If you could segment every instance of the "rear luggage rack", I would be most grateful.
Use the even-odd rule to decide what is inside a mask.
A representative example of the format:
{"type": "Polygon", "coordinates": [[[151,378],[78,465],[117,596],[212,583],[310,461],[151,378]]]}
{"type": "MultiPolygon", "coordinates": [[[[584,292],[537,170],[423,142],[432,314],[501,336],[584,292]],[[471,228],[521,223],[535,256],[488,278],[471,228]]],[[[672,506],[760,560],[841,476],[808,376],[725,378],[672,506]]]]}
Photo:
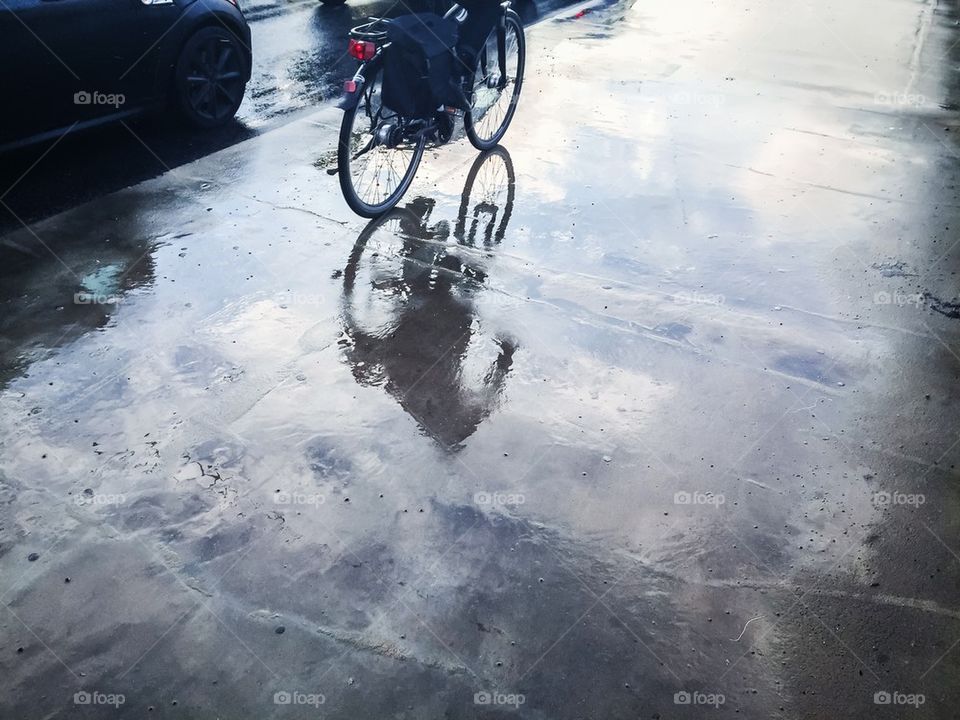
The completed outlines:
{"type": "Polygon", "coordinates": [[[387,40],[387,26],[388,20],[384,18],[369,18],[369,22],[357,26],[351,29],[349,33],[349,37],[356,40],[372,42],[381,44],[387,40]]]}

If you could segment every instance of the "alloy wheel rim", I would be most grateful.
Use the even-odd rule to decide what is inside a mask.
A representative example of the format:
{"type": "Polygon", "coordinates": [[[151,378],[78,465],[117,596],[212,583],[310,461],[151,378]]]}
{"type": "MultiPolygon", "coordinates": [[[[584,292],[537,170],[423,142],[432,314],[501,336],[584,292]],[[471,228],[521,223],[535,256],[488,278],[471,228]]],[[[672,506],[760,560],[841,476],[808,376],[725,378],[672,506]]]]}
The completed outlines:
{"type": "Polygon", "coordinates": [[[239,54],[231,42],[220,38],[213,38],[198,47],[193,54],[186,78],[188,97],[191,107],[200,116],[211,121],[218,121],[233,113],[242,95],[242,75],[239,54]]]}

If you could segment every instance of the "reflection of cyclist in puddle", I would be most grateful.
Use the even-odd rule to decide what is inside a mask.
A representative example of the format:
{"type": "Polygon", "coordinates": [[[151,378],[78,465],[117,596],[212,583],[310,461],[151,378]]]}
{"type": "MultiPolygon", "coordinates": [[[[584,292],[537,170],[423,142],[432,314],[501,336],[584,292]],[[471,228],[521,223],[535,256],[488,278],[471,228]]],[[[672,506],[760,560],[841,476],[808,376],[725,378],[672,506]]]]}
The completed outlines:
{"type": "Polygon", "coordinates": [[[446,447],[459,446],[495,408],[506,381],[516,347],[512,341],[485,335],[475,314],[474,295],[482,286],[493,254],[486,250],[503,239],[512,209],[514,194],[514,174],[509,154],[500,147],[478,158],[467,177],[453,236],[446,220],[429,224],[436,201],[420,197],[368,225],[357,240],[344,273],[343,301],[344,351],[359,384],[382,385],[429,434],[446,447]]]}

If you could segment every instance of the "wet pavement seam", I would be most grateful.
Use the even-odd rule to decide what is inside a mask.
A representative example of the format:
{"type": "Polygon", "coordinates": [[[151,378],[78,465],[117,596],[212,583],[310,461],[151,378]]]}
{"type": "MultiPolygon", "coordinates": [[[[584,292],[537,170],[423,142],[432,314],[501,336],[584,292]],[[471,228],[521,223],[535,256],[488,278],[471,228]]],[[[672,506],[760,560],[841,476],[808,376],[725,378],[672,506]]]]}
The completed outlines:
{"type": "MultiPolygon", "coordinates": [[[[225,622],[203,599],[203,594],[183,581],[177,573],[165,562],[163,558],[138,536],[138,541],[171,576],[191,595],[199,594],[201,598],[197,600],[196,605],[180,616],[152,647],[137,662],[141,660],[158,644],[160,639],[176,626],[190,612],[201,606],[211,614],[256,660],[276,678],[281,677],[267,665],[225,622]]],[[[235,561],[228,568],[221,576],[221,580],[256,546],[252,542],[249,548],[235,561]]],[[[119,530],[107,524],[106,526],[119,536],[119,530]]],[[[123,674],[125,675],[134,666],[130,666],[123,674]]]]}
{"type": "MultiPolygon", "coordinates": [[[[648,646],[618,615],[602,599],[617,586],[629,572],[631,568],[625,569],[618,579],[613,582],[608,589],[598,596],[594,590],[576,573],[568,565],[550,545],[548,541],[542,541],[541,545],[546,548],[576,581],[577,580],[596,600],[557,640],[530,668],[521,675],[519,679],[524,677],[571,631],[588,615],[597,604],[602,605],[612,617],[618,621],[649,653],[679,681],[681,680],[677,673],[648,646]]],[[[676,526],[679,521],[675,520],[673,524],[662,535],[667,536],[676,526]]],[[[521,519],[533,537],[535,534],[526,519],[521,519]]]]}
{"type": "MultiPolygon", "coordinates": [[[[803,598],[812,592],[800,586],[798,586],[805,591],[797,597],[795,592],[790,593],[796,598],[793,604],[785,611],[781,612],[780,617],[751,644],[755,647],[763,638],[772,633],[797,605],[802,603],[803,598]]],[[[870,532],[865,530],[862,535],[845,550],[833,565],[830,570],[838,568],[843,558],[853,550],[859,548],[861,542],[870,532]]],[[[753,651],[748,649],[743,655],[725,669],[718,680],[721,680],[743,659],[753,651]]],[[[766,564],[745,542],[744,545],[764,567],[766,564]]],[[[808,611],[816,617],[818,621],[825,625],[820,617],[804,604],[808,611]]],[[[876,676],[872,669],[863,664],[857,656],[858,661],[872,673],[876,676]]],[[[824,583],[828,578],[827,573],[824,573],[824,583]]],[[[819,588],[821,583],[817,583],[813,589],[819,588]]],[[[726,528],[733,536],[737,537],[735,533],[726,528]]],[[[777,573],[771,570],[772,575],[778,577],[777,573]]],[[[786,581],[786,574],[782,577],[786,581]]]]}
{"type": "MultiPolygon", "coordinates": [[[[482,518],[478,517],[470,528],[450,543],[446,549],[440,555],[431,567],[412,583],[400,594],[395,597],[392,605],[380,613],[379,617],[367,626],[364,632],[368,633],[388,617],[402,600],[403,593],[413,590],[440,562],[455,546],[479,524],[482,518]]],[[[328,664],[328,668],[315,680],[318,684],[334,667],[334,666],[355,648],[349,644],[347,650],[328,664]]],[[[344,551],[350,554],[356,559],[361,560],[346,546],[344,551]]],[[[385,585],[382,575],[377,575],[377,581],[385,585]]],[[[471,674],[477,675],[468,666],[464,665],[471,674]]],[[[454,657],[458,656],[451,651],[454,657]]]]}

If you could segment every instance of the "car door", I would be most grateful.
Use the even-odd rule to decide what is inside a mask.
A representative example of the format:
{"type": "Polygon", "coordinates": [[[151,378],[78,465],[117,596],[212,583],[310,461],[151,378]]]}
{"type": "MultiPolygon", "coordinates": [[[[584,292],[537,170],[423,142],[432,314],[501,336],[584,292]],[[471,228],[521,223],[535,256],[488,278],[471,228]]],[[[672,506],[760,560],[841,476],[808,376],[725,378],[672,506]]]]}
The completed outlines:
{"type": "Polygon", "coordinates": [[[0,72],[4,97],[3,107],[0,113],[0,146],[30,136],[54,127],[54,109],[58,99],[70,86],[68,79],[76,73],[63,63],[49,44],[46,27],[49,5],[43,0],[5,0],[0,6],[0,72]]]}
{"type": "Polygon", "coordinates": [[[74,105],[74,117],[84,120],[121,112],[131,112],[154,93],[154,82],[159,46],[168,29],[177,21],[180,11],[171,0],[40,0],[50,7],[50,34],[57,44],[54,48],[66,64],[76,72],[66,76],[74,91],[66,96],[74,105]]]}
{"type": "Polygon", "coordinates": [[[129,109],[156,95],[155,81],[158,59],[164,40],[181,15],[181,11],[172,0],[45,0],[75,6],[77,13],[70,18],[70,22],[83,23],[88,30],[91,45],[77,61],[89,79],[85,90],[92,95],[95,85],[100,97],[92,97],[93,103],[107,101],[108,107],[122,100],[122,105],[113,110],[129,109]]]}
{"type": "Polygon", "coordinates": [[[21,6],[5,23],[17,31],[21,45],[27,48],[26,57],[33,58],[34,67],[30,69],[32,95],[37,97],[36,113],[30,113],[31,118],[19,118],[20,124],[29,123],[31,134],[98,120],[109,115],[134,112],[146,99],[155,95],[154,81],[160,41],[179,16],[179,9],[169,0],[3,0],[21,6]]]}

